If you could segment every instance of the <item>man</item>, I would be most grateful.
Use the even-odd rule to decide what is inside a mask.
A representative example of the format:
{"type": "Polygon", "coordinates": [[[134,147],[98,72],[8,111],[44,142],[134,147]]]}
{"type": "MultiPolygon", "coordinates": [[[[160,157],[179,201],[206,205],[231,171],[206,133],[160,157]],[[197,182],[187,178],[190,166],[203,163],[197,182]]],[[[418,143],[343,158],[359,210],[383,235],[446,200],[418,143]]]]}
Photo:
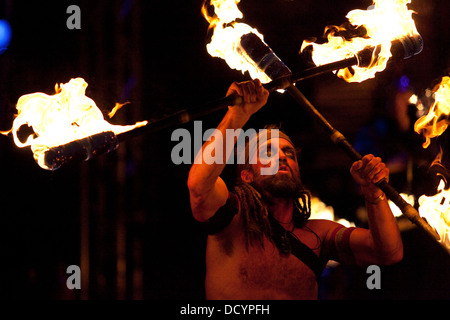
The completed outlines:
{"type": "MultiPolygon", "coordinates": [[[[249,162],[241,166],[239,181],[234,189],[230,190],[220,176],[225,166],[227,158],[225,147],[231,141],[219,141],[215,139],[205,142],[198,156],[201,157],[203,149],[223,148],[223,160],[215,163],[195,161],[190,170],[188,182],[192,212],[196,220],[213,226],[207,240],[206,261],[207,272],[205,286],[207,299],[317,299],[318,291],[317,279],[326,262],[331,259],[344,263],[365,264],[391,264],[400,261],[403,255],[403,247],[398,227],[384,194],[374,183],[389,177],[388,170],[380,158],[368,155],[352,164],[350,171],[366,200],[370,230],[359,228],[345,228],[334,221],[309,219],[309,195],[302,185],[294,147],[288,136],[281,132],[276,132],[280,137],[272,139],[272,130],[268,130],[258,145],[260,149],[268,144],[277,151],[278,169],[274,174],[261,174],[261,170],[269,165],[258,149],[255,155],[246,155],[249,159],[255,156],[257,161],[249,162]]],[[[241,129],[253,114],[259,110],[267,101],[269,94],[258,80],[231,84],[227,94],[237,93],[243,97],[243,103],[229,108],[217,129],[227,140],[226,129],[241,129]]]]}

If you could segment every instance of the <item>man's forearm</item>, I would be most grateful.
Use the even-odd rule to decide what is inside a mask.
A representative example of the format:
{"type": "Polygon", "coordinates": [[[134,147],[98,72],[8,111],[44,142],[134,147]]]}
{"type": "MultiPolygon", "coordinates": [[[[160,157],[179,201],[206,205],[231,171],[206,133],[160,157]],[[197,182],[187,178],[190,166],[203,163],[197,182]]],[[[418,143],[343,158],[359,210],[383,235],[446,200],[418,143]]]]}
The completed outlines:
{"type": "Polygon", "coordinates": [[[393,215],[388,202],[383,194],[382,198],[378,199],[374,203],[366,200],[366,206],[368,214],[369,223],[369,227],[373,240],[374,248],[382,262],[389,263],[396,261],[401,258],[403,250],[403,246],[400,233],[396,219],[393,215]]]}
{"type": "Polygon", "coordinates": [[[229,129],[236,130],[242,128],[250,118],[246,116],[236,116],[232,109],[230,108],[216,129],[216,132],[212,135],[221,137],[221,142],[217,139],[213,138],[205,142],[199,151],[190,170],[188,183],[190,187],[190,190],[198,194],[204,194],[209,192],[214,186],[221,173],[222,173],[236,141],[236,137],[227,137],[227,130],[229,129]],[[214,161],[212,162],[207,159],[208,155],[204,153],[205,147],[216,152],[221,152],[222,158],[220,161],[214,161]]]}
{"type": "Polygon", "coordinates": [[[225,183],[220,177],[236,142],[237,138],[234,133],[230,138],[227,134],[227,130],[235,131],[242,128],[253,114],[266,104],[269,93],[262,85],[260,81],[256,80],[239,83],[234,82],[228,89],[227,95],[236,93],[243,97],[243,102],[237,106],[229,107],[226,114],[210,138],[203,145],[196,157],[189,173],[188,184],[193,215],[199,220],[204,221],[208,219],[216,212],[218,208],[224,205],[228,196],[228,189],[225,183]]]}

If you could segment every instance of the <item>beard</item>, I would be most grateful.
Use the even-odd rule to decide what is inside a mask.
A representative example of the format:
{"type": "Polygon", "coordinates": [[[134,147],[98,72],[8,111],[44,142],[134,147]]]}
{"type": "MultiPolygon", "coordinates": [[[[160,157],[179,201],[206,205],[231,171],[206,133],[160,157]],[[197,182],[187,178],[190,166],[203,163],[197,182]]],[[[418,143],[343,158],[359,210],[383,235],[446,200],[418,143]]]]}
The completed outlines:
{"type": "Polygon", "coordinates": [[[300,177],[293,176],[286,174],[276,174],[274,175],[266,176],[253,186],[262,194],[267,194],[274,198],[293,199],[297,199],[304,191],[304,187],[301,181],[300,177]]]}

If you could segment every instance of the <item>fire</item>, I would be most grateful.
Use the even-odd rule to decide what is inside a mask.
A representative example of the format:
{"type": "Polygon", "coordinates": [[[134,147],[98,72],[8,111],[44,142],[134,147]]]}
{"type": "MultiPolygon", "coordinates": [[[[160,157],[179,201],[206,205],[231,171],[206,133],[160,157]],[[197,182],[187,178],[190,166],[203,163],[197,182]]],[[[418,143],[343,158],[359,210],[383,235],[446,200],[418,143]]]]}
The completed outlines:
{"type": "Polygon", "coordinates": [[[302,52],[308,45],[313,47],[312,56],[313,60],[316,65],[323,65],[328,63],[353,57],[359,52],[367,48],[377,48],[373,52],[370,65],[366,68],[356,66],[349,70],[348,68],[339,70],[337,75],[349,82],[361,82],[370,78],[374,78],[376,73],[384,70],[391,55],[391,41],[408,36],[418,35],[412,15],[414,12],[408,9],[407,5],[412,1],[410,0],[374,0],[373,5],[366,10],[353,10],[348,13],[346,17],[353,28],[360,30],[364,28],[366,32],[363,37],[355,37],[347,39],[340,35],[349,30],[344,27],[330,26],[325,29],[328,42],[320,44],[304,41],[301,48],[302,52]]]}
{"type": "Polygon", "coordinates": [[[428,113],[417,120],[414,126],[414,130],[418,133],[423,135],[425,139],[423,146],[425,149],[429,146],[432,138],[439,136],[447,129],[449,122],[448,118],[450,114],[450,77],[443,77],[441,83],[437,85],[437,89],[434,89],[434,102],[428,113]]]}
{"type": "MultiPolygon", "coordinates": [[[[414,126],[414,130],[419,134],[423,134],[425,141],[422,146],[426,149],[430,144],[432,138],[437,137],[443,134],[447,128],[448,124],[448,117],[450,113],[450,77],[443,77],[440,83],[433,89],[434,95],[434,101],[428,113],[417,120],[414,126]]],[[[440,242],[450,250],[450,190],[445,188],[446,182],[442,177],[436,194],[429,197],[423,194],[419,199],[419,214],[427,220],[430,225],[434,228],[441,238],[440,242]]],[[[431,166],[442,166],[441,161],[443,153],[442,148],[431,166]]]]}
{"type": "Polygon", "coordinates": [[[333,207],[329,206],[328,206],[317,197],[312,197],[311,200],[311,218],[314,219],[323,219],[337,222],[347,227],[355,226],[355,223],[342,218],[338,218],[335,216],[333,207]]]}
{"type": "Polygon", "coordinates": [[[109,118],[111,118],[115,115],[117,111],[123,107],[123,106],[128,104],[131,102],[127,102],[123,103],[116,103],[114,107],[108,114],[109,118]]]}
{"type": "Polygon", "coordinates": [[[235,21],[243,18],[243,14],[238,8],[238,4],[241,0],[205,0],[203,4],[202,11],[203,15],[210,25],[209,28],[213,30],[213,34],[211,38],[211,42],[207,45],[207,51],[211,56],[221,58],[226,61],[230,68],[242,71],[242,73],[248,72],[253,79],[258,78],[263,84],[272,81],[263,71],[258,68],[252,60],[245,53],[240,44],[240,38],[246,34],[253,33],[259,37],[263,41],[263,35],[256,29],[244,23],[235,21]],[[208,7],[210,3],[214,8],[214,15],[208,14],[208,7]]]}
{"type": "MultiPolygon", "coordinates": [[[[389,200],[388,199],[388,203],[392,212],[395,218],[396,217],[400,217],[404,214],[403,213],[399,208],[393,201],[389,200]]],[[[415,201],[414,195],[405,193],[400,193],[400,196],[408,203],[414,207],[415,201]]]]}
{"type": "Polygon", "coordinates": [[[111,131],[117,134],[125,132],[147,124],[147,121],[138,122],[134,125],[121,126],[119,125],[113,125],[104,120],[104,116],[93,100],[85,95],[87,84],[83,78],[75,78],[64,84],[55,84],[55,95],[48,95],[40,92],[24,95],[20,97],[17,103],[16,108],[18,112],[15,119],[11,131],[15,144],[19,147],[26,147],[30,146],[35,160],[43,169],[50,169],[45,165],[44,156],[45,152],[51,148],[58,146],[102,132],[111,131]],[[34,133],[29,135],[24,143],[19,137],[17,132],[25,125],[32,127],[34,133]]]}
{"type": "Polygon", "coordinates": [[[441,243],[450,250],[450,190],[445,188],[445,182],[442,178],[437,189],[437,193],[433,196],[422,195],[419,199],[419,214],[426,219],[429,224],[434,227],[437,233],[439,234],[441,243]]]}

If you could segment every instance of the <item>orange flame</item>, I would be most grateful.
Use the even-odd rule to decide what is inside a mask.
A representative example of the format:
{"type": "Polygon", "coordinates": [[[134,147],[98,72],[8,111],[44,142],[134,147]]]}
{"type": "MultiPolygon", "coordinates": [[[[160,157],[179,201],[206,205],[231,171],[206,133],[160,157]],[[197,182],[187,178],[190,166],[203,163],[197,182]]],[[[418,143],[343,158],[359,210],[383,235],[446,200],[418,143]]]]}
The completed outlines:
{"type": "Polygon", "coordinates": [[[118,110],[122,108],[125,105],[129,104],[131,102],[119,103],[117,102],[114,107],[108,114],[109,118],[115,117],[114,116],[118,110]]]}
{"type": "Polygon", "coordinates": [[[210,24],[209,28],[213,30],[213,34],[211,38],[211,42],[207,45],[207,51],[211,56],[221,58],[226,61],[230,68],[242,71],[242,73],[248,72],[253,79],[259,78],[262,83],[266,83],[272,80],[261,70],[254,63],[243,51],[240,44],[240,39],[244,34],[253,33],[263,41],[263,35],[255,29],[244,23],[235,21],[243,18],[243,14],[238,8],[238,4],[241,0],[205,0],[202,7],[202,12],[204,17],[210,24]],[[210,3],[214,8],[214,15],[208,14],[208,7],[210,3]]]}
{"type": "Polygon", "coordinates": [[[441,179],[440,183],[437,189],[437,193],[429,197],[423,194],[419,199],[419,213],[436,231],[439,234],[441,243],[450,250],[450,190],[445,188],[445,180],[441,179]]]}
{"type": "Polygon", "coordinates": [[[35,160],[43,169],[49,169],[44,162],[44,155],[47,150],[53,147],[61,145],[99,133],[107,131],[111,131],[117,134],[125,132],[147,124],[147,121],[139,122],[134,125],[123,126],[117,125],[113,125],[105,121],[102,113],[93,100],[85,96],[85,91],[88,84],[81,78],[75,78],[64,84],[55,85],[55,95],[49,95],[39,92],[21,96],[18,101],[16,107],[18,113],[13,123],[12,129],[7,133],[12,132],[15,144],[20,148],[30,146],[35,160]],[[18,136],[18,132],[23,125],[27,125],[33,129],[34,133],[28,136],[25,142],[21,141],[18,136]]]}
{"type": "Polygon", "coordinates": [[[334,208],[331,206],[326,205],[320,198],[313,196],[311,199],[311,218],[314,219],[322,219],[334,221],[343,225],[347,227],[354,227],[355,223],[346,219],[337,217],[334,212],[334,208]]]}
{"type": "MultiPolygon", "coordinates": [[[[434,88],[434,102],[428,113],[417,120],[414,126],[415,132],[424,134],[425,140],[422,146],[426,149],[430,144],[432,138],[439,136],[447,130],[448,122],[447,118],[450,113],[450,77],[443,77],[441,83],[434,88]]],[[[445,189],[446,181],[441,175],[441,179],[435,195],[431,196],[422,195],[419,199],[419,213],[434,228],[441,238],[440,242],[450,250],[450,189],[445,189]]],[[[430,166],[442,166],[441,162],[443,154],[442,148],[430,166]]]]}
{"type": "Polygon", "coordinates": [[[418,133],[423,135],[425,139],[423,146],[425,149],[429,146],[432,138],[439,136],[447,129],[449,122],[448,117],[450,114],[450,77],[443,77],[441,82],[434,90],[434,102],[428,113],[417,120],[414,126],[414,130],[418,133]]]}
{"type": "Polygon", "coordinates": [[[327,38],[328,42],[323,44],[318,44],[306,41],[304,41],[301,48],[301,53],[307,46],[312,46],[313,50],[312,55],[313,60],[316,65],[323,65],[328,63],[353,57],[359,52],[368,47],[377,47],[377,51],[372,54],[372,60],[369,66],[366,68],[356,66],[349,70],[348,68],[339,70],[337,75],[349,82],[360,82],[375,77],[375,74],[385,69],[388,61],[391,56],[391,41],[407,36],[418,35],[412,16],[413,11],[409,10],[407,6],[412,0],[374,0],[373,5],[367,10],[354,10],[349,12],[346,17],[351,25],[357,28],[364,27],[367,34],[363,37],[354,37],[348,40],[343,37],[335,34],[347,29],[343,27],[338,27],[334,26],[326,28],[327,38]]]}

